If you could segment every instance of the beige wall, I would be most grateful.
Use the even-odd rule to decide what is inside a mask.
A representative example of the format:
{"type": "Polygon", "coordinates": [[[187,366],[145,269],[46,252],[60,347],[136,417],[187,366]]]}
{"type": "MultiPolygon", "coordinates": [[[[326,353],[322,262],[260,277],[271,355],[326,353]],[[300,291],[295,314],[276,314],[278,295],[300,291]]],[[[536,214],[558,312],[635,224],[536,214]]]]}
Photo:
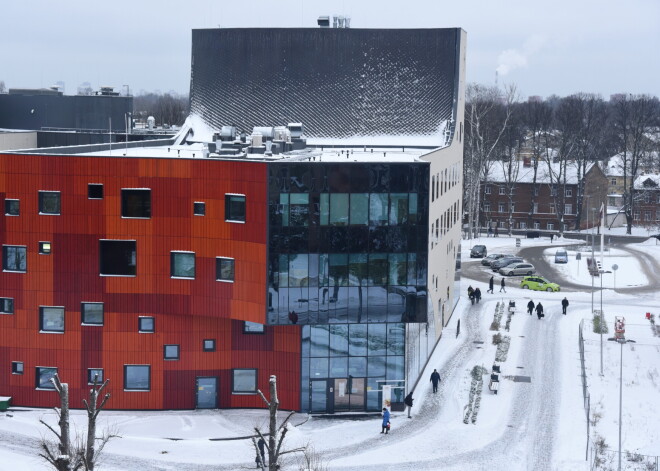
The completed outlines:
{"type": "Polygon", "coordinates": [[[0,132],[0,151],[5,150],[32,149],[37,147],[37,131],[33,132],[0,132]]]}
{"type": "Polygon", "coordinates": [[[455,180],[447,191],[441,191],[440,197],[432,198],[433,190],[429,195],[429,231],[433,228],[433,233],[429,233],[428,292],[435,323],[435,333],[437,338],[450,318],[459,293],[454,292],[455,259],[459,252],[461,237],[462,192],[463,180],[463,150],[464,128],[465,70],[466,32],[461,30],[461,41],[458,100],[455,132],[450,146],[434,151],[422,157],[431,163],[429,183],[430,188],[435,176],[439,177],[441,186],[444,183],[445,170],[450,177],[455,171],[455,180]],[[447,211],[455,205],[457,206],[457,213],[450,223],[443,223],[447,211]],[[441,228],[436,239],[435,224],[439,219],[441,228]],[[443,234],[442,227],[447,228],[443,234]]]}

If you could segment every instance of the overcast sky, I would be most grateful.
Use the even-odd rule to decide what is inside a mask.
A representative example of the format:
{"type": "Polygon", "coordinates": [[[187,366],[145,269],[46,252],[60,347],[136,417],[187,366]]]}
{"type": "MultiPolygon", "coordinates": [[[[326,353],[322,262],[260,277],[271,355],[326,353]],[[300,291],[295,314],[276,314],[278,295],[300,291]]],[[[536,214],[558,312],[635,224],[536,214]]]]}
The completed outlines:
{"type": "Polygon", "coordinates": [[[453,0],[354,0],[350,1],[294,0],[222,0],[148,1],[144,0],[99,2],[86,0],[8,0],[0,3],[0,77],[8,88],[47,87],[59,81],[64,81],[67,94],[73,94],[81,83],[88,82],[96,89],[99,85],[130,86],[131,92],[160,90],[187,93],[189,89],[191,29],[221,27],[315,27],[318,15],[350,15],[353,28],[427,28],[460,27],[467,31],[467,81],[494,85],[497,70],[500,84],[515,83],[522,96],[558,94],[562,96],[581,91],[599,93],[606,97],[617,92],[660,94],[660,0],[453,0]]]}

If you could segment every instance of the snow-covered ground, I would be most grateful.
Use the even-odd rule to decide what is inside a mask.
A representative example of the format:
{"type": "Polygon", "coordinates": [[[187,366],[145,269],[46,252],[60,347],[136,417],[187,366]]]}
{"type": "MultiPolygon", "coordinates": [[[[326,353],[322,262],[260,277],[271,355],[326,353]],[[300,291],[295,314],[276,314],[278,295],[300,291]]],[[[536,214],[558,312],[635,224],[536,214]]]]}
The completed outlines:
{"type": "MultiPolygon", "coordinates": [[[[353,419],[337,418],[330,420],[297,415],[287,438],[287,447],[310,444],[330,462],[329,470],[377,469],[416,470],[586,470],[587,425],[583,403],[578,344],[578,326],[584,321],[586,368],[592,411],[591,438],[602,437],[611,450],[617,450],[618,438],[619,371],[621,346],[605,339],[603,346],[603,376],[600,376],[600,338],[591,329],[591,281],[572,274],[574,256],[566,268],[559,271],[562,281],[585,285],[585,289],[552,293],[523,290],[510,283],[505,295],[484,293],[482,303],[472,306],[463,299],[451,319],[416,390],[412,420],[403,413],[393,413],[391,434],[380,435],[380,418],[353,419]],[[506,360],[502,361],[499,394],[489,392],[488,383],[497,348],[492,342],[495,333],[511,338],[506,360]],[[474,367],[484,367],[484,372],[465,424],[474,367]],[[545,306],[545,319],[527,315],[524,307],[530,299],[545,306]],[[443,377],[438,393],[433,395],[428,378],[435,367],[443,377]],[[490,330],[498,304],[504,307],[498,331],[490,330]],[[517,304],[507,332],[506,327],[509,300],[517,304]],[[562,315],[560,301],[566,295],[570,302],[567,316],[562,315]],[[462,332],[456,337],[456,325],[460,319],[462,332]]],[[[122,437],[109,442],[101,470],[233,470],[254,467],[254,454],[249,440],[210,440],[244,437],[267,419],[265,410],[222,410],[218,411],[173,411],[157,412],[105,411],[101,415],[103,426],[114,426],[122,437]]],[[[657,287],[660,247],[652,240],[646,243],[618,246],[610,254],[619,266],[616,289],[603,289],[603,311],[612,336],[614,316],[624,315],[628,324],[626,335],[638,343],[624,345],[623,394],[623,450],[649,455],[660,455],[660,411],[657,406],[660,390],[660,337],[654,336],[645,312],[652,312],[660,322],[660,296],[657,287]],[[631,280],[641,281],[644,287],[622,287],[631,280]],[[638,271],[657,274],[641,280],[638,271]]],[[[23,470],[47,469],[36,456],[37,441],[46,431],[38,422],[41,417],[53,425],[56,417],[50,410],[16,409],[0,416],[0,469],[23,470]]],[[[463,241],[463,259],[468,264],[471,245],[485,244],[490,252],[517,253],[515,238],[500,237],[463,241]]],[[[521,249],[539,246],[539,252],[554,255],[557,245],[572,247],[583,242],[565,239],[555,240],[551,247],[548,239],[521,239],[521,249]]],[[[77,430],[83,429],[84,417],[81,411],[72,411],[77,430]]],[[[586,272],[586,261],[580,270],[586,272]]]]}

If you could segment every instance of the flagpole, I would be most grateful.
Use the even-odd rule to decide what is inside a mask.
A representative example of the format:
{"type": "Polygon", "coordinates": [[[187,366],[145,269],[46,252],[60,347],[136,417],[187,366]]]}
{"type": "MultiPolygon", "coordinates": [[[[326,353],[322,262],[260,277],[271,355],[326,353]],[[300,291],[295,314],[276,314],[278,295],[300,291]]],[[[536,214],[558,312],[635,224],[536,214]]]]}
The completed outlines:
{"type": "Polygon", "coordinates": [[[606,216],[604,203],[602,203],[601,206],[601,218],[600,237],[600,241],[601,255],[600,259],[601,265],[601,269],[604,269],[603,255],[604,249],[604,238],[605,220],[605,216],[606,216]]]}

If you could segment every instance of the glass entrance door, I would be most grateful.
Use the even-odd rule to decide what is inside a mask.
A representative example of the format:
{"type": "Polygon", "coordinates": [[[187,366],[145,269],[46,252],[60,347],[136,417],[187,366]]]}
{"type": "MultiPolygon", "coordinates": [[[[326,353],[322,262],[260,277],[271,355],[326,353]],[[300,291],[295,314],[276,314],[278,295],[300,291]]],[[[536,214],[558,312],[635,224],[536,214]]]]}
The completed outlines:
{"type": "Polygon", "coordinates": [[[350,377],[348,378],[338,378],[334,380],[334,391],[333,395],[334,407],[335,412],[354,410],[365,410],[365,378],[358,378],[350,377]]]}
{"type": "Polygon", "coordinates": [[[217,377],[197,377],[196,382],[196,396],[197,408],[201,409],[206,408],[217,408],[217,377]]]}
{"type": "Polygon", "coordinates": [[[310,380],[311,392],[311,413],[325,413],[332,412],[328,410],[328,380],[323,379],[323,380],[310,380]]]}

